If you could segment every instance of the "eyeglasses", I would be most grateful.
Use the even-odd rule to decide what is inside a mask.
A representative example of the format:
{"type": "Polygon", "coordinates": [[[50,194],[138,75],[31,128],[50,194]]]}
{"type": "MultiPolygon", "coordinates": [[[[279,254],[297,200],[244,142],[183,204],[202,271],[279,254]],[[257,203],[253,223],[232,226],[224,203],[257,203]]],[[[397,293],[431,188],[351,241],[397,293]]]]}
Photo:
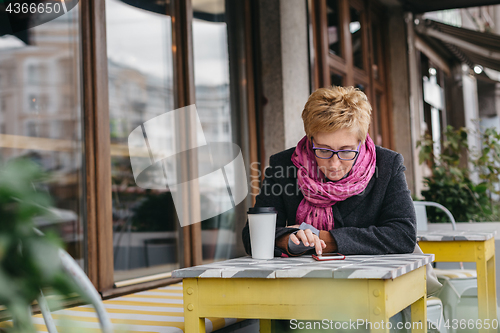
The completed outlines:
{"type": "Polygon", "coordinates": [[[354,160],[359,153],[359,149],[361,144],[361,142],[360,142],[357,148],[357,150],[338,150],[338,151],[330,149],[325,148],[321,148],[315,147],[313,142],[313,150],[316,156],[321,159],[330,159],[336,154],[340,160],[354,160]]]}

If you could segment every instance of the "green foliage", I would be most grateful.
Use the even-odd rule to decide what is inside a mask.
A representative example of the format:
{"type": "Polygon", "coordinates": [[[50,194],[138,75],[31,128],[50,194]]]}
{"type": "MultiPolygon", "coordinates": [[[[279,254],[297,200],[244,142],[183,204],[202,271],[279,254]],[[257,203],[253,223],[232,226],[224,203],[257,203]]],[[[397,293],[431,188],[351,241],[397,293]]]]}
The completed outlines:
{"type": "Polygon", "coordinates": [[[500,182],[500,134],[496,132],[496,130],[492,128],[487,128],[482,135],[482,142],[481,153],[473,163],[479,172],[479,176],[487,191],[500,196],[500,190],[494,186],[500,182]]]}
{"type": "MultiPolygon", "coordinates": [[[[428,187],[420,194],[428,201],[438,202],[449,209],[457,221],[485,221],[498,220],[498,204],[491,199],[492,194],[500,194],[496,186],[500,183],[500,136],[495,129],[487,128],[481,136],[482,145],[476,156],[472,156],[467,140],[469,132],[464,128],[455,129],[449,125],[445,130],[440,156],[434,156],[433,149],[433,141],[429,133],[416,144],[420,147],[419,162],[428,164],[433,174],[424,178],[424,184],[428,187]],[[472,165],[474,171],[478,173],[480,182],[476,184],[472,181],[470,171],[467,165],[467,160],[463,157],[469,152],[469,161],[472,165]]],[[[446,215],[434,208],[428,208],[428,219],[433,222],[449,221],[446,215]]]]}
{"type": "MultiPolygon", "coordinates": [[[[35,331],[31,321],[31,315],[28,310],[33,301],[37,298],[41,290],[51,289],[51,293],[62,295],[69,295],[77,289],[65,276],[60,266],[57,252],[62,243],[53,233],[42,237],[35,232],[33,218],[37,217],[50,218],[47,208],[51,206],[51,200],[45,193],[35,191],[35,184],[45,177],[36,164],[23,160],[16,160],[0,166],[0,214],[1,218],[0,229],[0,304],[6,306],[7,310],[12,317],[15,324],[8,332],[20,332],[27,333],[35,331]]],[[[58,306],[52,302],[49,306],[58,306]]]]}

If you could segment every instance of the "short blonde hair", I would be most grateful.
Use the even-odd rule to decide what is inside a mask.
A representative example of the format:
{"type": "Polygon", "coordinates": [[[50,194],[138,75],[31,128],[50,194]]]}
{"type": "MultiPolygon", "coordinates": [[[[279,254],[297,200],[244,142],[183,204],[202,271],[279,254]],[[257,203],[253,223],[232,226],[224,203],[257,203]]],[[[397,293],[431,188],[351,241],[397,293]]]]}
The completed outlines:
{"type": "Polygon", "coordinates": [[[359,140],[364,144],[370,123],[372,108],[365,94],[358,89],[351,86],[347,87],[334,86],[330,88],[322,88],[318,89],[310,95],[302,113],[302,117],[304,124],[304,129],[310,141],[315,134],[322,132],[333,132],[342,129],[347,129],[358,135],[359,140]]]}

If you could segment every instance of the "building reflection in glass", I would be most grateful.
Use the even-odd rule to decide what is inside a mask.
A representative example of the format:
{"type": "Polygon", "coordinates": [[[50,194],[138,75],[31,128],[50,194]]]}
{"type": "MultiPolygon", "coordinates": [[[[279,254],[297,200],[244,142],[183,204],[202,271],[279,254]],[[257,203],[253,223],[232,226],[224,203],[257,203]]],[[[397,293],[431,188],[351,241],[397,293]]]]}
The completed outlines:
{"type": "MultiPolygon", "coordinates": [[[[196,104],[205,135],[208,142],[233,142],[233,124],[235,120],[233,112],[238,112],[231,108],[230,73],[230,67],[228,37],[228,25],[226,21],[226,0],[212,0],[208,1],[193,0],[193,45],[196,98],[196,104]]],[[[202,222],[202,249],[204,262],[230,258],[233,252],[236,240],[235,225],[235,210],[232,209],[224,213],[202,222]]],[[[219,197],[201,197],[201,209],[208,209],[225,204],[223,196],[219,197]]],[[[236,182],[233,175],[228,175],[228,181],[233,187],[236,182]]],[[[211,165],[200,161],[199,166],[211,165]]],[[[217,152],[218,157],[225,152],[217,152]]]]}
{"type": "MultiPolygon", "coordinates": [[[[2,164],[12,159],[23,157],[36,161],[51,177],[36,189],[48,192],[53,199],[55,207],[51,209],[55,215],[55,219],[50,221],[40,218],[35,219],[37,227],[43,231],[52,229],[62,237],[68,251],[81,267],[85,269],[84,250],[84,217],[85,203],[83,194],[84,182],[82,178],[83,154],[81,90],[80,67],[79,15],[78,6],[56,19],[22,32],[16,36],[0,31],[0,159],[2,164]]],[[[37,20],[35,16],[29,19],[37,20]]]]}
{"type": "MultiPolygon", "coordinates": [[[[171,271],[179,266],[178,252],[180,245],[179,227],[171,195],[167,188],[150,190],[141,188],[136,185],[131,167],[128,145],[128,136],[133,130],[147,121],[174,109],[171,17],[167,13],[166,4],[153,8],[161,13],[129,5],[124,2],[116,0],[106,0],[108,70],[109,80],[109,103],[113,212],[113,234],[115,281],[171,271]]],[[[163,129],[159,136],[167,142],[173,142],[174,127],[163,129]]]]}

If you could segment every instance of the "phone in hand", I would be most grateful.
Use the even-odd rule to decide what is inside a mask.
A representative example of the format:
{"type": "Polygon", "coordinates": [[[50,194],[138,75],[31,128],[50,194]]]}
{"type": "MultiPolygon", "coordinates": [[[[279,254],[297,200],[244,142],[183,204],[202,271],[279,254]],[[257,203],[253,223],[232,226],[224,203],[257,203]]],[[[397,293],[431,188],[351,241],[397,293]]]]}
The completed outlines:
{"type": "Polygon", "coordinates": [[[320,261],[339,260],[343,260],[345,259],[345,255],[338,253],[324,253],[320,255],[312,254],[312,257],[316,260],[320,261]]]}

